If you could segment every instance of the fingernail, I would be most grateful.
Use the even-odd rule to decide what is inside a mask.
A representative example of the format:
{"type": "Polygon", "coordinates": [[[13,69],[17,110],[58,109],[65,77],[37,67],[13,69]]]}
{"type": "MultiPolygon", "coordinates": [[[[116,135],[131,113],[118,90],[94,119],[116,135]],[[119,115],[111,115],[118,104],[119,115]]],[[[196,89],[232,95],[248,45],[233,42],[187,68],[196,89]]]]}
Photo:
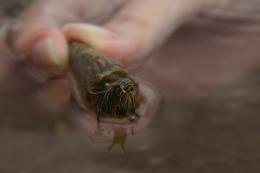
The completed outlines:
{"type": "Polygon", "coordinates": [[[32,56],[36,64],[43,67],[50,67],[54,66],[59,67],[63,67],[64,65],[64,60],[66,56],[66,49],[60,45],[58,45],[60,44],[51,37],[49,35],[48,37],[40,39],[38,42],[36,42],[32,49],[32,56]]]}
{"type": "Polygon", "coordinates": [[[104,47],[106,44],[107,46],[108,41],[115,38],[115,34],[114,36],[113,33],[100,27],[94,25],[86,24],[68,24],[63,27],[63,31],[64,33],[68,39],[75,39],[84,42],[94,48],[98,49],[104,47]]]}

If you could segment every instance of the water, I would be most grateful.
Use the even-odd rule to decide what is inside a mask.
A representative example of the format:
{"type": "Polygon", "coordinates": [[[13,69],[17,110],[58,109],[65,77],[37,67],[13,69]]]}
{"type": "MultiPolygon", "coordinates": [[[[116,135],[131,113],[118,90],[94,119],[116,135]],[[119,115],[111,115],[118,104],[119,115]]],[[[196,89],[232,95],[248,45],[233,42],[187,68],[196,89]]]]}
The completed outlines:
{"type": "Polygon", "coordinates": [[[120,173],[135,172],[180,172],[184,173],[195,172],[234,172],[238,173],[251,172],[258,172],[260,168],[260,141],[259,93],[256,86],[251,84],[241,85],[222,90],[207,97],[202,98],[174,99],[162,100],[160,109],[147,127],[133,135],[129,135],[126,145],[127,154],[124,154],[118,145],[110,151],[106,149],[110,144],[109,140],[94,141],[86,130],[76,124],[67,112],[60,115],[47,115],[41,111],[32,109],[29,98],[26,103],[17,105],[16,103],[22,103],[16,98],[11,96],[13,92],[1,96],[1,114],[0,137],[1,141],[0,150],[0,172],[4,173],[47,172],[53,173],[88,172],[96,173],[103,172],[116,172],[120,173]]]}
{"type": "MultiPolygon", "coordinates": [[[[201,95],[200,90],[194,89],[189,82],[197,77],[185,79],[188,81],[179,80],[168,71],[163,75],[157,75],[155,70],[148,65],[136,74],[154,84],[162,97],[159,109],[146,127],[132,135],[128,135],[126,143],[126,155],[119,146],[115,146],[111,151],[107,151],[107,147],[111,144],[111,138],[93,138],[92,133],[78,123],[69,106],[59,111],[48,106],[49,111],[42,105],[36,104],[33,92],[37,89],[33,87],[28,88],[27,78],[18,70],[12,71],[15,67],[8,60],[9,55],[0,53],[3,58],[0,62],[5,62],[9,66],[5,66],[1,63],[0,102],[0,173],[75,173],[102,173],[106,172],[121,173],[142,173],[146,172],[153,173],[226,173],[259,173],[260,169],[260,115],[260,99],[258,75],[238,83],[233,83],[224,88],[219,88],[205,95],[201,95]],[[164,82],[169,77],[178,81],[174,85],[164,82]],[[186,97],[190,94],[198,93],[193,97],[186,97]]],[[[185,52],[195,57],[194,51],[180,50],[172,54],[167,53],[172,47],[166,47],[158,57],[157,66],[167,67],[166,56],[178,57],[174,63],[168,63],[171,70],[180,70],[171,65],[175,63],[186,64],[180,55],[185,52]]],[[[224,50],[214,42],[208,46],[217,50],[224,50]]],[[[214,73],[205,73],[200,74],[206,79],[208,74],[214,81],[214,73]]],[[[200,50],[201,44],[192,43],[193,49],[200,50]]],[[[191,69],[190,73],[194,73],[193,66],[188,64],[184,70],[191,69]]],[[[209,55],[201,49],[202,56],[198,53],[197,58],[209,55]]],[[[183,41],[176,45],[181,47],[187,42],[183,41]]],[[[205,61],[198,61],[197,65],[199,66],[205,61]]],[[[233,67],[233,61],[229,66],[233,67]]],[[[223,70],[219,69],[216,74],[223,70]]]]}

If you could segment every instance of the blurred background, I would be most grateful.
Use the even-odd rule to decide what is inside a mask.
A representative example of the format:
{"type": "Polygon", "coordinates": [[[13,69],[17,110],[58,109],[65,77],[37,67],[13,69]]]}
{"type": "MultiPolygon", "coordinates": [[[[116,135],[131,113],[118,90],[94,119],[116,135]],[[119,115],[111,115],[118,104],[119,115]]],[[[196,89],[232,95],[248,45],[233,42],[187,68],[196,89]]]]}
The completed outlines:
{"type": "MultiPolygon", "coordinates": [[[[142,172],[185,173],[234,173],[258,173],[260,169],[260,91],[259,68],[259,45],[258,32],[253,36],[237,28],[238,23],[216,17],[208,25],[206,17],[201,14],[181,28],[138,69],[132,72],[137,76],[151,83],[160,95],[160,106],[149,125],[128,138],[126,144],[127,155],[123,154],[121,149],[117,146],[111,151],[106,151],[109,141],[98,142],[91,140],[91,134],[79,126],[70,105],[63,103],[63,109],[56,109],[57,105],[45,107],[37,100],[40,94],[35,96],[36,82],[26,76],[21,63],[14,60],[14,56],[3,43],[0,43],[0,173],[84,173],[88,172],[95,173],[111,172],[120,173],[142,172]]],[[[15,19],[26,6],[30,0],[0,0],[0,24],[2,29],[11,21],[15,19]]]]}

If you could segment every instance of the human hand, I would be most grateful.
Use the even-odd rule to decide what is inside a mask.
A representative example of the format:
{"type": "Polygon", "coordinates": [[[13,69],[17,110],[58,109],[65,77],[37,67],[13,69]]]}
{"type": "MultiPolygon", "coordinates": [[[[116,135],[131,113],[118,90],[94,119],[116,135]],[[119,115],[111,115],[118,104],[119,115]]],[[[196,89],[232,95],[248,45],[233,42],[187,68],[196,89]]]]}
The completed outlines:
{"type": "MultiPolygon", "coordinates": [[[[138,30],[141,29],[143,30],[148,16],[146,5],[146,1],[139,3],[132,1],[113,1],[101,0],[93,2],[80,0],[76,1],[57,0],[55,1],[42,1],[36,2],[29,7],[24,12],[11,27],[6,38],[8,44],[16,56],[15,58],[22,61],[14,69],[21,68],[21,71],[26,71],[40,81],[36,85],[35,94],[43,107],[49,108],[53,109],[53,105],[66,106],[66,100],[68,101],[70,97],[69,91],[71,90],[70,86],[67,81],[65,75],[68,66],[67,55],[68,51],[67,43],[67,39],[78,39],[85,42],[105,54],[123,61],[130,58],[130,54],[140,50],[140,53],[135,53],[136,57],[141,57],[149,53],[148,48],[141,48],[136,44],[140,42],[139,37],[136,33],[140,34],[138,30]],[[103,27],[99,27],[87,24],[66,24],[74,21],[85,21],[89,23],[100,23],[103,27]],[[136,9],[138,13],[133,16],[132,9],[136,9]],[[54,102],[60,102],[63,104],[54,104],[54,102]],[[141,17],[139,22],[138,16],[141,17]],[[114,14],[118,9],[118,13],[114,14]],[[115,16],[111,19],[111,15],[115,16]]],[[[28,84],[29,82],[24,80],[20,72],[13,77],[7,77],[11,79],[17,78],[15,85],[9,83],[9,86],[16,87],[21,91],[21,85],[17,85],[17,81],[23,82],[28,84]],[[22,78],[23,80],[17,80],[22,78]]],[[[147,22],[147,28],[154,28],[155,22],[160,22],[151,17],[152,21],[147,22]]],[[[158,17],[164,13],[165,4],[163,8],[157,11],[158,17]]],[[[152,3],[151,8],[155,8],[157,4],[152,3]]],[[[154,34],[150,33],[149,37],[154,34]]],[[[170,1],[166,1],[168,4],[170,1]]],[[[156,32],[154,29],[152,32],[156,32]]],[[[33,82],[31,84],[35,85],[33,82]]]]}
{"type": "MultiPolygon", "coordinates": [[[[178,27],[199,14],[208,17],[206,22],[201,25],[205,28],[212,26],[212,22],[214,18],[231,19],[240,19],[242,12],[254,23],[257,12],[257,6],[253,0],[249,2],[228,0],[217,1],[215,0],[193,0],[179,1],[165,0],[161,1],[151,0],[136,1],[120,0],[111,0],[113,1],[101,0],[94,1],[82,0],[73,1],[65,0],[57,0],[53,1],[43,1],[33,4],[24,13],[13,27],[8,41],[13,50],[18,56],[23,61],[29,62],[30,69],[33,69],[33,74],[47,85],[49,82],[56,83],[55,81],[62,79],[67,67],[67,39],[76,39],[85,42],[106,55],[113,57],[123,62],[131,64],[141,61],[166,40],[178,27]],[[85,24],[84,22],[97,24],[101,27],[85,24]],[[233,12],[231,16],[229,15],[229,11],[233,12]],[[227,10],[229,6],[233,10],[227,10]],[[74,22],[81,22],[79,25],[74,22]]],[[[195,62],[191,55],[185,56],[192,46],[180,44],[184,47],[179,48],[179,50],[185,50],[177,57],[184,58],[185,62],[195,62]]],[[[65,88],[63,83],[55,85],[57,92],[65,93],[60,88],[69,90],[69,84],[65,88]]],[[[200,46],[200,53],[207,49],[207,40],[200,46]]],[[[208,57],[204,56],[200,61],[207,61],[208,57]]],[[[212,28],[215,29],[219,28],[215,22],[212,28]]],[[[200,41],[200,38],[195,38],[192,43],[200,41]]],[[[160,74],[165,74],[160,66],[160,74]]],[[[193,26],[198,24],[195,19],[193,26]]],[[[171,70],[177,65],[172,64],[171,70]]],[[[189,43],[190,38],[184,38],[189,41],[184,43],[189,43]]],[[[234,41],[227,44],[232,45],[234,41]]],[[[183,40],[180,37],[179,43],[183,40]]],[[[181,69],[182,65],[177,64],[181,69]]],[[[223,50],[223,55],[227,54],[223,50]]],[[[194,71],[199,68],[193,68],[194,71]]],[[[231,35],[233,34],[231,29],[231,35]]]]}

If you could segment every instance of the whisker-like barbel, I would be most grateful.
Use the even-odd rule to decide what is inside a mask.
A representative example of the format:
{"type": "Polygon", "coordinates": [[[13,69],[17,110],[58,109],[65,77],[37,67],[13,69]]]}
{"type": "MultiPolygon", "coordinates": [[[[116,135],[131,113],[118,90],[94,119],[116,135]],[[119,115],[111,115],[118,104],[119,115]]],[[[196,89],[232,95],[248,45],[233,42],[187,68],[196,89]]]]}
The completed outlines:
{"type": "Polygon", "coordinates": [[[93,49],[82,43],[73,40],[70,44],[70,51],[69,56],[70,68],[73,78],[75,81],[77,91],[80,98],[79,100],[83,103],[84,109],[86,108],[96,113],[98,120],[103,117],[125,118],[130,119],[138,119],[139,115],[136,111],[143,99],[143,97],[139,89],[138,82],[132,78],[121,64],[115,60],[111,58],[105,56],[99,53],[93,49]],[[137,118],[133,118],[134,115],[137,118]]]}

